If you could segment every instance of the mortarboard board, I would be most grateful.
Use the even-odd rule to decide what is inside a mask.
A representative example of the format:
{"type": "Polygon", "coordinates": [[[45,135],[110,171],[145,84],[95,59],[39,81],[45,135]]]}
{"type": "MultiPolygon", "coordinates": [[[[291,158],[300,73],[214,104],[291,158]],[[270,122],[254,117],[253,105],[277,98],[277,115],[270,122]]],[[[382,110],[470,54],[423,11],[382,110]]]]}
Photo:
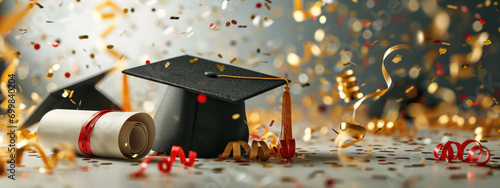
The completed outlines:
{"type": "Polygon", "coordinates": [[[110,70],[103,71],[78,82],[60,88],[49,93],[23,123],[20,129],[24,129],[40,121],[43,116],[44,115],[51,110],[56,109],[71,109],[92,110],[102,110],[107,109],[120,110],[120,107],[117,105],[106,96],[95,88],[96,84],[109,73],[114,69],[108,69],[110,70]],[[68,96],[62,96],[66,89],[68,96]]]}
{"type": "Polygon", "coordinates": [[[221,65],[213,61],[186,55],[154,63],[124,70],[122,73],[172,86],[167,88],[165,95],[158,107],[154,120],[157,132],[153,150],[160,150],[168,152],[175,145],[182,147],[185,152],[191,150],[197,152],[199,157],[205,158],[214,157],[222,153],[228,142],[241,140],[248,141],[249,137],[248,127],[246,123],[245,100],[287,83],[280,78],[225,64],[222,70],[221,65]],[[258,78],[261,80],[245,79],[217,78],[220,74],[247,77],[258,78]],[[234,114],[239,114],[239,118],[232,119],[234,114]],[[264,79],[275,79],[273,80],[262,80],[264,79]]]}

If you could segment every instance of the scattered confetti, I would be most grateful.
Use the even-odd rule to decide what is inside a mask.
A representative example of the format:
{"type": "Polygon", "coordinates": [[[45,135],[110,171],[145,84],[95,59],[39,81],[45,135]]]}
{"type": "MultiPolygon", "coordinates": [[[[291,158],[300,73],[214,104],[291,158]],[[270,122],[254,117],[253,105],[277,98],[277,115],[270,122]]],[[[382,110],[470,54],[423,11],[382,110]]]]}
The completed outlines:
{"type": "Polygon", "coordinates": [[[483,25],[485,25],[486,21],[482,19],[480,19],[479,22],[483,25]]]}
{"type": "Polygon", "coordinates": [[[225,66],[223,64],[217,63],[216,64],[217,67],[221,72],[225,70],[225,66]]]}
{"type": "Polygon", "coordinates": [[[180,17],[171,16],[170,19],[173,20],[178,20],[179,18],[180,17]]]}
{"type": "Polygon", "coordinates": [[[38,43],[34,45],[34,49],[37,50],[41,49],[40,48],[40,43],[39,45],[38,43]]]}
{"type": "Polygon", "coordinates": [[[231,64],[235,62],[237,59],[238,58],[234,58],[231,60],[230,61],[231,64]]]}
{"type": "Polygon", "coordinates": [[[485,46],[492,44],[489,38],[488,40],[484,41],[484,45],[487,45],[485,46]]]}
{"type": "Polygon", "coordinates": [[[197,97],[197,99],[198,103],[202,104],[206,103],[207,99],[207,97],[203,94],[199,94],[197,97]]]}
{"type": "Polygon", "coordinates": [[[81,35],[80,34],[79,39],[87,39],[90,37],[87,35],[81,35]]]}
{"type": "Polygon", "coordinates": [[[67,78],[68,78],[72,75],[68,72],[67,72],[63,75],[67,78]]]}
{"type": "Polygon", "coordinates": [[[170,62],[166,62],[165,64],[165,68],[168,68],[169,67],[171,63],[170,62]]]}
{"type": "Polygon", "coordinates": [[[451,5],[447,5],[448,8],[453,9],[457,9],[457,6],[451,5]]]}
{"type": "Polygon", "coordinates": [[[208,26],[211,28],[216,29],[217,25],[214,23],[212,23],[208,26]]]}

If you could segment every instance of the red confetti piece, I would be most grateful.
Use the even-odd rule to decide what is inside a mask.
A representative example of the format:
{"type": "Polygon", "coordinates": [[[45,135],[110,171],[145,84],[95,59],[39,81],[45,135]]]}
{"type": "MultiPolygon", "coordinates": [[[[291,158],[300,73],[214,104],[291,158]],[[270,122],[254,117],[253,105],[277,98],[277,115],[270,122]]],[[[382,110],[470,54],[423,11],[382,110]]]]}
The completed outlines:
{"type": "Polygon", "coordinates": [[[197,98],[197,99],[200,104],[204,104],[207,100],[207,97],[203,94],[199,94],[197,98]]]}
{"type": "Polygon", "coordinates": [[[466,100],[464,99],[467,98],[467,95],[463,93],[463,94],[460,95],[460,99],[462,100],[466,100]]]}
{"type": "Polygon", "coordinates": [[[40,43],[39,45],[38,43],[34,45],[34,49],[37,50],[41,49],[40,48],[40,43]]]}
{"type": "Polygon", "coordinates": [[[59,42],[55,41],[57,42],[55,42],[51,45],[54,47],[58,47],[59,46],[59,42]]]}
{"type": "Polygon", "coordinates": [[[402,21],[402,23],[409,23],[406,21],[402,21]]]}
{"type": "Polygon", "coordinates": [[[479,100],[475,102],[471,105],[471,107],[475,106],[481,102],[479,100]]]}
{"type": "Polygon", "coordinates": [[[433,43],[437,44],[441,42],[440,40],[437,40],[433,41],[433,43]]]}
{"type": "Polygon", "coordinates": [[[435,66],[436,66],[436,68],[440,69],[441,67],[441,63],[439,62],[437,62],[435,66]]]}
{"type": "Polygon", "coordinates": [[[270,127],[272,127],[273,123],[274,125],[274,120],[272,120],[269,126],[270,127]]]}
{"type": "Polygon", "coordinates": [[[149,64],[151,63],[150,60],[145,60],[147,61],[144,63],[149,64]]]}
{"type": "Polygon", "coordinates": [[[231,20],[231,23],[235,25],[237,24],[237,21],[235,20],[231,20]]]}
{"type": "Polygon", "coordinates": [[[261,8],[262,6],[262,4],[261,3],[257,3],[256,6],[256,8],[261,8]]]}
{"type": "Polygon", "coordinates": [[[343,25],[345,20],[344,19],[343,17],[337,17],[336,23],[339,25],[343,25]]]}
{"type": "Polygon", "coordinates": [[[72,75],[68,72],[66,72],[65,75],[66,78],[68,78],[72,75]]]}
{"type": "Polygon", "coordinates": [[[468,40],[470,39],[470,34],[468,33],[465,34],[465,39],[468,40]]]}
{"type": "Polygon", "coordinates": [[[437,75],[439,76],[443,76],[444,74],[444,70],[442,69],[438,69],[436,72],[437,75]]]}
{"type": "MultiPolygon", "coordinates": [[[[496,7],[494,7],[498,13],[499,12],[500,12],[496,7]]],[[[0,15],[0,19],[1,21],[1,17],[0,15]]]]}
{"type": "Polygon", "coordinates": [[[370,21],[365,19],[364,21],[363,19],[363,25],[366,29],[367,28],[371,25],[371,22],[370,21]]]}
{"type": "Polygon", "coordinates": [[[370,65],[370,60],[368,59],[364,59],[362,63],[363,63],[363,67],[364,65],[365,67],[370,65]]]}
{"type": "Polygon", "coordinates": [[[467,140],[461,144],[453,141],[449,141],[445,144],[440,144],[435,147],[434,151],[434,155],[437,159],[451,161],[458,158],[459,159],[466,162],[475,162],[479,165],[485,165],[490,159],[490,153],[489,149],[481,145],[480,141],[472,140],[467,140]],[[473,147],[468,150],[467,158],[464,159],[464,152],[466,151],[466,147],[472,143],[476,143],[477,145],[473,147]],[[485,153],[487,158],[482,162],[478,162],[485,153]],[[452,145],[456,145],[457,150],[456,156],[452,145]],[[480,151],[476,158],[475,156],[476,151],[480,151]],[[439,155],[439,151],[441,151],[441,155],[439,155]]]}
{"type": "Polygon", "coordinates": [[[212,23],[208,26],[214,29],[218,26],[214,23],[212,23]]]}
{"type": "Polygon", "coordinates": [[[3,17],[2,16],[1,14],[0,16],[0,21],[1,21],[3,17]]]}
{"type": "Polygon", "coordinates": [[[479,22],[483,25],[485,25],[486,21],[482,19],[480,19],[479,22]]]}
{"type": "Polygon", "coordinates": [[[174,145],[171,150],[170,157],[170,159],[166,157],[162,157],[154,156],[144,158],[140,166],[140,170],[130,175],[134,178],[141,176],[147,168],[149,162],[155,159],[159,159],[161,160],[158,164],[158,168],[160,172],[166,173],[170,172],[173,162],[174,164],[178,155],[179,157],[181,165],[182,164],[186,167],[191,167],[194,165],[197,155],[197,153],[193,151],[189,151],[189,161],[186,161],[186,157],[182,148],[174,145]]]}
{"type": "Polygon", "coordinates": [[[317,19],[317,17],[313,17],[313,21],[316,21],[317,19]]]}

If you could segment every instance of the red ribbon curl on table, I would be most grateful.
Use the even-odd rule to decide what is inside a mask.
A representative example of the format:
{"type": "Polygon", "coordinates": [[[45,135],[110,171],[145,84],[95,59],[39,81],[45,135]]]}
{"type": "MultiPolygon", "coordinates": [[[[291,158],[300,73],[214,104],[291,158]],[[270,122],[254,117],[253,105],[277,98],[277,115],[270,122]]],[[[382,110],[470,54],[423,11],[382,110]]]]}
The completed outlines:
{"type": "Polygon", "coordinates": [[[150,161],[155,160],[153,159],[158,159],[162,160],[158,163],[158,167],[159,171],[166,173],[170,172],[171,168],[171,167],[176,160],[176,159],[178,155],[180,159],[180,163],[187,167],[190,167],[194,165],[197,155],[197,153],[193,151],[189,151],[189,161],[186,161],[186,158],[184,152],[182,148],[178,146],[173,146],[171,150],[170,157],[170,159],[167,157],[152,156],[144,158],[140,166],[140,170],[130,175],[133,177],[138,177],[142,175],[147,168],[150,161]]]}
{"type": "Polygon", "coordinates": [[[113,111],[111,110],[102,110],[92,115],[83,125],[81,129],[78,142],[78,146],[81,152],[85,155],[93,155],[93,152],[91,151],[90,142],[91,134],[92,130],[95,125],[95,124],[99,119],[101,117],[105,114],[113,111]]]}
{"type": "Polygon", "coordinates": [[[440,144],[435,147],[434,152],[434,156],[440,160],[445,160],[450,161],[458,158],[459,159],[466,162],[475,162],[479,165],[485,165],[490,159],[490,153],[489,149],[483,146],[482,146],[480,142],[475,140],[468,140],[460,144],[459,142],[449,141],[443,145],[444,144],[440,144]],[[464,159],[464,153],[466,148],[469,144],[474,143],[474,142],[479,145],[473,147],[468,151],[467,158],[464,159]],[[487,153],[486,154],[486,158],[483,162],[478,162],[483,155],[484,153],[483,152],[487,153]],[[454,144],[457,148],[457,153],[456,156],[453,147],[454,144]],[[479,154],[474,158],[476,151],[479,151],[479,154]],[[440,157],[439,155],[439,151],[442,150],[441,155],[440,157]]]}

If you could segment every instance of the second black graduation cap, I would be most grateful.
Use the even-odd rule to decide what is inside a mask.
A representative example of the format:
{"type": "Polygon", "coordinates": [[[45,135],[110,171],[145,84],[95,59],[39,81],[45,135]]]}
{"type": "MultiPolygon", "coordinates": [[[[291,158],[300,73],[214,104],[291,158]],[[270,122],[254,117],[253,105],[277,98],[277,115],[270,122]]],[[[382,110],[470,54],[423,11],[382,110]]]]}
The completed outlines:
{"type": "Polygon", "coordinates": [[[249,137],[249,131],[246,123],[245,100],[287,83],[283,80],[261,80],[226,78],[218,78],[214,75],[224,75],[269,78],[278,78],[269,75],[225,64],[223,70],[221,65],[213,61],[186,55],[154,63],[124,70],[122,73],[173,86],[167,89],[154,117],[157,135],[152,149],[156,151],[162,150],[168,153],[174,145],[181,146],[186,153],[191,150],[197,152],[199,157],[206,158],[215,157],[222,153],[228,142],[241,140],[248,141],[249,137]],[[197,97],[206,97],[206,101],[199,101],[197,97]],[[232,119],[234,114],[239,114],[240,118],[232,119]]]}

